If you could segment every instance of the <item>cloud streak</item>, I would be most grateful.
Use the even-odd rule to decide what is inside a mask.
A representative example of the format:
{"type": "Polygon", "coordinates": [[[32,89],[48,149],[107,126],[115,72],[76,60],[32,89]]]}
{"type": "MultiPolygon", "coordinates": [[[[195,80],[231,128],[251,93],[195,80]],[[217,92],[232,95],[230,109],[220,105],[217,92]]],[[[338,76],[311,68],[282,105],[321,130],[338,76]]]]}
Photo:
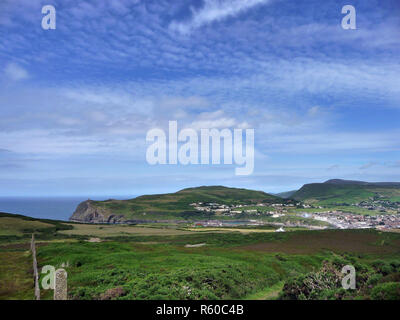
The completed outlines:
{"type": "Polygon", "coordinates": [[[192,9],[192,16],[190,20],[185,22],[171,22],[170,28],[183,34],[187,34],[196,29],[208,24],[225,19],[229,17],[234,17],[252,8],[262,4],[267,4],[271,2],[271,0],[204,0],[204,6],[199,9],[192,9]]]}
{"type": "Polygon", "coordinates": [[[12,81],[18,81],[22,80],[30,78],[29,77],[29,75],[27,71],[19,65],[14,63],[9,63],[5,68],[4,73],[7,78],[12,81]]]}

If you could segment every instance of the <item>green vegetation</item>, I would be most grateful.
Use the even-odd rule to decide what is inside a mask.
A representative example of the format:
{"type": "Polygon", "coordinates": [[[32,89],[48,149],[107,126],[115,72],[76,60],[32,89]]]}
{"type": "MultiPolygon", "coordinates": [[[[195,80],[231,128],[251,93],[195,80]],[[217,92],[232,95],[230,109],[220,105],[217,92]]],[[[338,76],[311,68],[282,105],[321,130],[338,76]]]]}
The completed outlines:
{"type": "MultiPolygon", "coordinates": [[[[149,226],[94,225],[74,224],[56,221],[32,219],[21,216],[4,215],[0,218],[13,218],[16,226],[9,225],[16,234],[4,236],[0,239],[0,299],[33,299],[32,260],[29,251],[29,234],[20,234],[22,223],[32,222],[36,232],[39,269],[45,265],[52,265],[57,268],[67,264],[69,299],[296,299],[398,299],[398,284],[400,280],[400,234],[370,230],[339,230],[299,231],[275,233],[270,226],[218,228],[220,231],[198,232],[169,224],[149,226]],[[341,267],[346,264],[355,265],[357,272],[357,290],[343,292],[338,283],[341,267]],[[87,241],[93,236],[98,237],[95,242],[87,241]],[[251,228],[259,232],[243,232],[251,228]],[[191,245],[202,244],[196,247],[186,247],[191,245]]],[[[53,299],[50,291],[42,290],[42,299],[53,299]]]]}
{"type": "Polygon", "coordinates": [[[382,283],[373,288],[371,295],[372,299],[377,300],[400,300],[400,282],[390,282],[386,283],[382,283]]]}
{"type": "Polygon", "coordinates": [[[190,204],[198,202],[209,203],[215,203],[229,205],[259,203],[257,202],[267,203],[281,203],[286,201],[280,198],[261,191],[256,191],[244,189],[230,188],[219,186],[215,186],[207,187],[201,187],[184,189],[176,193],[153,195],[146,195],[128,200],[120,200],[94,201],[91,203],[96,207],[98,207],[113,215],[122,215],[127,219],[179,219],[196,218],[201,219],[213,217],[213,213],[198,212],[190,204]]]}
{"type": "Polygon", "coordinates": [[[400,198],[400,187],[396,185],[379,186],[372,184],[348,184],[326,183],[314,183],[305,185],[295,193],[293,194],[292,198],[296,200],[323,205],[348,205],[375,199],[384,200],[395,202],[400,198]]]}
{"type": "Polygon", "coordinates": [[[291,198],[297,191],[298,190],[293,190],[291,191],[283,192],[275,194],[276,196],[286,199],[291,198]]]}
{"type": "Polygon", "coordinates": [[[32,269],[32,258],[26,250],[25,248],[14,247],[11,249],[6,250],[0,247],[0,300],[16,300],[32,299],[34,295],[32,269]]]}
{"type": "Polygon", "coordinates": [[[258,292],[250,295],[244,298],[246,300],[274,300],[278,298],[283,288],[284,282],[285,281],[280,281],[274,285],[270,286],[265,289],[258,292]]]}
{"type": "Polygon", "coordinates": [[[173,235],[186,234],[190,233],[190,232],[171,227],[163,227],[161,226],[157,228],[155,227],[142,226],[120,225],[110,225],[82,224],[75,224],[71,225],[74,229],[60,231],[59,233],[63,235],[71,235],[88,236],[103,237],[124,236],[135,235],[133,236],[150,235],[173,235]]]}
{"type": "Polygon", "coordinates": [[[68,230],[73,229],[72,225],[68,225],[61,221],[46,219],[38,219],[16,214],[4,213],[0,213],[0,240],[9,240],[13,239],[15,240],[27,238],[31,237],[32,233],[35,233],[39,239],[52,239],[58,235],[58,231],[64,230],[68,230]]]}
{"type": "Polygon", "coordinates": [[[56,242],[39,248],[38,255],[40,265],[60,265],[68,262],[70,293],[71,299],[241,299],[253,294],[267,294],[266,288],[275,288],[283,282],[319,270],[325,261],[337,262],[340,273],[339,259],[344,264],[351,262],[357,266],[368,265],[370,269],[382,270],[386,276],[393,273],[385,268],[399,258],[400,235],[370,231],[304,231],[284,234],[269,233],[255,234],[200,234],[163,237],[156,239],[152,237],[142,237],[140,242],[126,241],[111,241],[98,243],[78,242],[65,244],[56,242]],[[195,248],[184,248],[187,243],[206,243],[206,246],[195,248]],[[385,261],[382,265],[378,261],[385,261]]]}
{"type": "Polygon", "coordinates": [[[385,257],[383,260],[374,260],[370,257],[366,258],[359,255],[345,254],[336,256],[332,261],[324,261],[323,267],[316,272],[300,275],[289,279],[284,286],[280,295],[279,299],[300,300],[314,300],[318,299],[329,300],[351,300],[355,299],[370,300],[400,300],[400,258],[385,257]],[[353,265],[356,270],[356,284],[355,289],[351,289],[345,290],[342,286],[343,275],[340,271],[343,265],[353,265]]]}
{"type": "Polygon", "coordinates": [[[317,208],[296,208],[290,209],[288,210],[288,214],[309,213],[316,213],[332,211],[340,211],[340,212],[353,214],[360,215],[368,215],[372,216],[376,215],[381,214],[378,210],[368,210],[368,209],[356,206],[344,205],[339,206],[339,205],[329,205],[324,204],[323,209],[317,208]]]}
{"type": "Polygon", "coordinates": [[[18,235],[20,236],[26,233],[45,230],[54,227],[50,224],[37,221],[29,221],[18,218],[10,217],[0,217],[0,235],[18,235]]]}
{"type": "Polygon", "coordinates": [[[58,265],[65,261],[70,263],[69,274],[70,294],[73,299],[102,299],[106,293],[113,289],[122,288],[123,295],[116,298],[127,299],[219,299],[240,298],[252,292],[260,290],[281,280],[284,275],[294,272],[303,272],[307,270],[313,265],[317,266],[321,260],[317,257],[311,258],[303,257],[299,258],[289,257],[284,262],[279,260],[273,255],[259,255],[255,252],[235,251],[213,247],[189,248],[180,247],[172,244],[151,245],[111,242],[94,243],[53,244],[42,248],[39,252],[39,260],[41,264],[49,264],[58,265]]]}

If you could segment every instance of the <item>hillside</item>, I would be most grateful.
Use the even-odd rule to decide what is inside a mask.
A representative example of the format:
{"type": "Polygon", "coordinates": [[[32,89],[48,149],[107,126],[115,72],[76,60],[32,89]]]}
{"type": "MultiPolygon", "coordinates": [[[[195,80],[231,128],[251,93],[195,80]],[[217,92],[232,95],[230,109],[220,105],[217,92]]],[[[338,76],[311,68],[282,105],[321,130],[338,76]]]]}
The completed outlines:
{"type": "Polygon", "coordinates": [[[7,213],[0,212],[0,238],[17,237],[31,237],[31,234],[34,233],[42,238],[53,236],[57,232],[63,230],[67,230],[72,229],[72,226],[66,225],[62,221],[46,219],[40,219],[28,217],[23,215],[7,213]]]}
{"type": "Polygon", "coordinates": [[[231,205],[265,203],[281,203],[286,201],[278,197],[259,191],[218,186],[201,186],[203,187],[190,188],[184,189],[175,193],[151,195],[144,195],[133,199],[125,200],[116,200],[112,199],[105,201],[97,201],[87,200],[79,205],[70,220],[75,221],[105,223],[114,223],[134,221],[135,222],[154,220],[169,220],[174,219],[178,220],[195,218],[199,219],[212,217],[213,214],[209,212],[199,212],[191,204],[200,202],[205,203],[216,203],[222,205],[231,205]]]}
{"type": "Polygon", "coordinates": [[[273,194],[281,198],[287,199],[292,197],[298,190],[291,190],[293,191],[289,191],[273,194]]]}
{"type": "Polygon", "coordinates": [[[352,181],[346,180],[334,179],[321,183],[314,183],[305,185],[292,195],[292,199],[293,199],[310,203],[329,204],[355,204],[364,201],[377,201],[400,202],[400,183],[390,182],[380,182],[374,183],[359,181],[352,181]]]}

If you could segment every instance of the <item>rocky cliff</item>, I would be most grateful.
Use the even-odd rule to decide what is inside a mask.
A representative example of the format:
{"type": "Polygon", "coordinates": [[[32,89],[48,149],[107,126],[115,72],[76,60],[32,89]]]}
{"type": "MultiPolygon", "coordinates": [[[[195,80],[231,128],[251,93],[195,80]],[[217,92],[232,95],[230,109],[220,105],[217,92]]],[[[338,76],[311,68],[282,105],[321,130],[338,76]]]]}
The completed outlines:
{"type": "Polygon", "coordinates": [[[94,201],[88,200],[79,204],[72,216],[71,215],[70,221],[90,223],[120,223],[124,221],[124,217],[120,215],[115,215],[108,209],[99,207],[94,205],[94,201]]]}

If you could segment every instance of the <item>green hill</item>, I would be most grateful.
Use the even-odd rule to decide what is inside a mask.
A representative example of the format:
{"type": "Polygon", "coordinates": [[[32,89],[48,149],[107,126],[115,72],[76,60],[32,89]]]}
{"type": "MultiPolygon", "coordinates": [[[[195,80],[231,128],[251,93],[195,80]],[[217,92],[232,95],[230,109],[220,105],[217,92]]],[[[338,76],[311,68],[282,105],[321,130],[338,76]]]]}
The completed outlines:
{"type": "Polygon", "coordinates": [[[314,183],[305,185],[290,197],[293,199],[310,203],[329,204],[354,204],[363,201],[379,201],[400,202],[400,183],[388,183],[384,182],[372,183],[360,181],[352,181],[336,179],[332,180],[329,180],[323,183],[314,183]]]}
{"type": "Polygon", "coordinates": [[[287,199],[292,197],[298,190],[291,190],[293,191],[289,191],[273,194],[281,198],[287,199]]]}
{"type": "Polygon", "coordinates": [[[285,200],[261,191],[225,187],[221,186],[201,186],[203,187],[189,188],[174,193],[140,196],[136,198],[127,200],[121,200],[93,201],[89,200],[80,204],[70,219],[74,221],[95,222],[122,222],[128,220],[147,220],[201,218],[209,218],[213,214],[204,212],[199,212],[190,204],[199,202],[206,203],[217,203],[221,205],[255,204],[261,202],[266,204],[271,203],[283,203],[285,200]]]}
{"type": "Polygon", "coordinates": [[[52,236],[58,231],[63,230],[68,230],[73,228],[68,225],[63,223],[62,221],[46,219],[40,219],[28,217],[23,215],[7,213],[0,212],[0,241],[2,238],[19,237],[31,237],[31,234],[34,233],[41,238],[44,238],[52,236]]]}

